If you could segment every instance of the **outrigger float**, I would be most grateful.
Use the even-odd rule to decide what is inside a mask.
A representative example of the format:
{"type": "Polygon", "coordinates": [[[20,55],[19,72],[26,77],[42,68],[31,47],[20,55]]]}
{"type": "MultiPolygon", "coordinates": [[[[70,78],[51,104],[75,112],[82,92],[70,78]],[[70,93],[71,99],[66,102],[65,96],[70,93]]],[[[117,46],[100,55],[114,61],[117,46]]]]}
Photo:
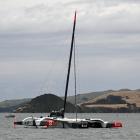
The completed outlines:
{"type": "Polygon", "coordinates": [[[122,123],[119,121],[115,121],[111,122],[105,121],[101,119],[96,118],[84,119],[77,118],[77,117],[73,119],[65,117],[65,112],[67,96],[69,81],[70,71],[71,67],[71,63],[73,51],[74,41],[75,30],[76,22],[76,10],[75,12],[73,28],[71,44],[70,54],[69,59],[68,70],[66,84],[65,92],[64,107],[63,109],[59,111],[55,111],[51,112],[49,116],[45,117],[32,117],[34,116],[28,117],[26,118],[21,121],[14,121],[14,127],[17,125],[22,125],[26,127],[44,128],[120,128],[122,127],[122,123]]]}

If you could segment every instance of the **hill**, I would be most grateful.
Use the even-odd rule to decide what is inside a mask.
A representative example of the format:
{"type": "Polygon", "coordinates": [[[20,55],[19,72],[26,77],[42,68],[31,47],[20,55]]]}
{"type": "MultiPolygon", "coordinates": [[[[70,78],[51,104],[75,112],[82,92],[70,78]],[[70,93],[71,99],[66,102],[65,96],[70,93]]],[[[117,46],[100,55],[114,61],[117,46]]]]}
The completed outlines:
{"type": "Polygon", "coordinates": [[[26,102],[28,102],[32,99],[24,98],[26,99],[21,99],[11,100],[7,100],[0,102],[0,107],[3,108],[15,106],[26,102]]]}
{"type": "MultiPolygon", "coordinates": [[[[16,111],[17,112],[51,112],[53,110],[59,110],[63,108],[64,101],[59,97],[55,95],[51,94],[46,94],[42,95],[32,99],[30,102],[23,106],[19,107],[16,111]]],[[[66,108],[66,112],[75,112],[75,106],[72,104],[68,102],[67,103],[66,108]]]]}
{"type": "Polygon", "coordinates": [[[19,99],[15,100],[7,100],[0,102],[0,112],[13,112],[13,110],[14,110],[18,107],[29,102],[31,99],[19,99]]]}
{"type": "MultiPolygon", "coordinates": [[[[104,91],[93,92],[82,94],[78,94],[76,98],[77,102],[77,104],[80,104],[88,101],[99,96],[109,93],[113,92],[113,90],[108,90],[104,91]]],[[[67,101],[73,104],[75,104],[75,96],[68,96],[67,99],[67,101]]],[[[64,97],[61,98],[64,99],[64,97]]]]}
{"type": "MultiPolygon", "coordinates": [[[[121,89],[117,91],[111,90],[97,92],[93,92],[85,94],[81,94],[77,95],[78,112],[110,112],[108,113],[117,112],[140,112],[140,90],[121,89]]],[[[0,103],[0,112],[13,112],[13,110],[16,110],[16,112],[49,112],[53,110],[59,110],[64,107],[63,106],[64,100],[63,102],[63,97],[59,97],[55,95],[51,94],[45,94],[32,99],[14,100],[9,100],[1,102],[0,103]]],[[[75,101],[75,97],[73,96],[69,96],[67,100],[71,102],[71,103],[67,102],[66,112],[75,112],[75,106],[73,105],[75,101]]]]}
{"type": "Polygon", "coordinates": [[[125,89],[117,91],[116,91],[99,96],[88,101],[80,104],[80,107],[83,108],[84,111],[89,112],[140,112],[140,90],[130,90],[125,89]]]}

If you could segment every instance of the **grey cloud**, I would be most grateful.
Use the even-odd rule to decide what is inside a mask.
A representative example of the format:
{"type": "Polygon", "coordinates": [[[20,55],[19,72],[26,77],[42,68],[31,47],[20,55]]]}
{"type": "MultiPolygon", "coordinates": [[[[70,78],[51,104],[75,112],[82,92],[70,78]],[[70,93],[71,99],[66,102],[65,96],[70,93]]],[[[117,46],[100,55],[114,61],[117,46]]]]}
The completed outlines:
{"type": "MultiPolygon", "coordinates": [[[[139,72],[140,70],[139,63],[140,59],[139,55],[140,49],[140,28],[139,26],[140,22],[139,18],[140,14],[139,5],[139,1],[123,0],[100,0],[93,1],[89,0],[48,1],[42,0],[36,2],[32,0],[28,2],[26,1],[20,2],[16,0],[10,4],[11,1],[7,1],[7,6],[8,10],[3,6],[1,7],[0,32],[0,80],[1,98],[3,99],[15,97],[18,98],[27,97],[34,97],[40,94],[40,89],[43,92],[50,92],[63,95],[66,77],[68,56],[70,47],[73,12],[77,7],[77,22],[75,39],[78,52],[77,53],[78,85],[80,85],[79,90],[81,93],[90,91],[107,89],[132,88],[139,88],[140,76],[139,72]]],[[[73,91],[72,89],[73,85],[72,72],[71,77],[70,91],[73,95],[73,91]]]]}
{"type": "MultiPolygon", "coordinates": [[[[70,1],[66,2],[56,2],[52,5],[51,2],[42,2],[29,6],[23,6],[18,14],[15,10],[11,8],[11,9],[13,13],[9,14],[7,10],[7,16],[3,17],[4,21],[10,22],[10,24],[2,24],[2,26],[12,31],[12,32],[16,31],[17,32],[32,32],[57,31],[55,30],[60,31],[62,28],[66,30],[69,26],[67,17],[70,17],[72,12],[72,8],[73,10],[76,8],[75,3],[78,3],[77,7],[79,23],[78,23],[82,28],[82,29],[92,30],[96,32],[137,32],[135,31],[139,32],[139,25],[140,21],[136,18],[135,17],[139,16],[140,12],[138,9],[139,9],[139,4],[135,1],[125,0],[127,1],[121,0],[117,1],[111,0],[103,1],[105,0],[99,1],[94,1],[92,0],[91,4],[91,0],[85,1],[86,0],[80,1],[76,0],[72,2],[74,4],[69,4],[70,1]],[[80,7],[81,3],[86,3],[86,5],[84,4],[80,7]],[[64,4],[67,4],[64,9],[64,4]],[[105,5],[110,5],[109,7],[105,5]],[[133,10],[130,9],[131,6],[133,10]],[[130,22],[129,24],[127,23],[130,22]],[[88,29],[87,28],[88,25],[88,29]]],[[[0,29],[3,30],[3,28],[0,29]]]]}
{"type": "Polygon", "coordinates": [[[70,5],[81,4],[88,4],[86,3],[91,4],[102,4],[108,6],[106,5],[111,6],[118,4],[119,4],[122,3],[120,4],[125,3],[131,3],[129,4],[134,3],[135,3],[139,4],[140,2],[139,0],[116,0],[118,1],[114,0],[100,0],[102,1],[96,0],[74,0],[66,3],[67,5],[72,4],[70,5]]]}

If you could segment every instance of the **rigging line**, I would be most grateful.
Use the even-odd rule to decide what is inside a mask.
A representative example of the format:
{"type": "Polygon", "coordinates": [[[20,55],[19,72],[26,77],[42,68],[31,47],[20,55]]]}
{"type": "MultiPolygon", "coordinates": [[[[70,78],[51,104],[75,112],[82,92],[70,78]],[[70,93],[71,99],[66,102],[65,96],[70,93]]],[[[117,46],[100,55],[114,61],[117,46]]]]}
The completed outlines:
{"type": "Polygon", "coordinates": [[[39,95],[44,94],[52,93],[55,91],[53,90],[51,91],[52,88],[54,88],[52,83],[53,83],[51,79],[55,79],[54,78],[53,74],[54,76],[55,67],[56,69],[58,64],[54,61],[53,61],[50,66],[51,67],[47,67],[48,69],[47,73],[43,76],[45,77],[44,80],[41,81],[43,81],[40,87],[39,91],[39,95]]]}
{"type": "Polygon", "coordinates": [[[73,56],[74,54],[73,58],[74,62],[74,82],[75,96],[75,105],[76,119],[76,123],[77,121],[77,83],[76,70],[76,57],[75,59],[76,51],[75,40],[75,36],[74,39],[74,51],[73,56]]]}

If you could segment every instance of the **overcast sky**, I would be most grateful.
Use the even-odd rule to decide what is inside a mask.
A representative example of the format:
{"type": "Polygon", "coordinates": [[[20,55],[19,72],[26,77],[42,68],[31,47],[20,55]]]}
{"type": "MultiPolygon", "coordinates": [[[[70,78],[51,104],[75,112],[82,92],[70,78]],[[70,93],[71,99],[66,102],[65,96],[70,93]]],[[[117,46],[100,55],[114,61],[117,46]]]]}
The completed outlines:
{"type": "MultiPolygon", "coordinates": [[[[94,91],[98,91],[110,89],[119,89],[123,88],[136,89],[140,89],[140,10],[140,0],[51,0],[0,0],[0,100],[35,97],[45,93],[51,93],[62,96],[64,95],[64,91],[66,78],[68,61],[70,46],[74,11],[77,10],[77,21],[75,39],[76,43],[77,83],[77,88],[78,94],[94,91]]],[[[69,95],[73,95],[73,73],[71,73],[69,95]]]]}

